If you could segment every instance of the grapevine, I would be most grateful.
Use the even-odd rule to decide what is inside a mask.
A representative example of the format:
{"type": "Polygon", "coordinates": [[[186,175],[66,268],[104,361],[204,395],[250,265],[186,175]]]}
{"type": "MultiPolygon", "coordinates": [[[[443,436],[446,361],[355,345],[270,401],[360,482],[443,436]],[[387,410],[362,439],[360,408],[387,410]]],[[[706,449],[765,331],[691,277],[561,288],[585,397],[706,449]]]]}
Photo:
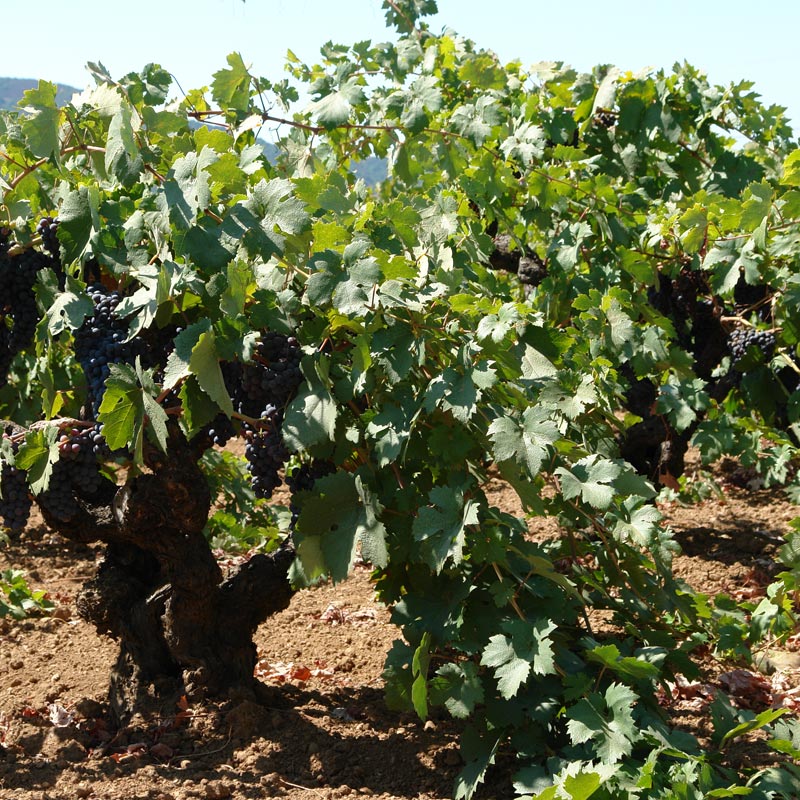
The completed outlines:
{"type": "MultiPolygon", "coordinates": [[[[291,80],[314,96],[307,110],[283,114],[297,87],[252,76],[236,54],[205,91],[182,93],[158,65],[87,91],[80,107],[31,102],[30,126],[57,118],[59,135],[45,157],[36,137],[0,135],[2,208],[48,208],[47,216],[15,221],[1,237],[0,414],[19,425],[3,444],[2,511],[8,527],[21,528],[33,497],[49,525],[78,542],[103,541],[106,557],[79,597],[81,615],[121,643],[108,697],[122,726],[137,713],[137,702],[165,685],[197,702],[222,695],[267,699],[254,674],[253,630],[304,585],[326,577],[342,581],[359,558],[373,565],[376,590],[402,632],[385,665],[390,705],[427,717],[436,706],[465,724],[456,798],[473,797],[499,753],[513,752],[520,764],[514,781],[520,795],[554,798],[578,776],[612,796],[668,797],[680,778],[686,797],[753,789],[768,798],[776,772],[735,767],[673,730],[659,705],[660,686],[693,672],[698,649],[728,656],[717,613],[672,574],[676,543],[660,521],[656,500],[663,489],[679,490],[690,445],[708,463],[727,454],[777,480],[774,463],[797,458],[800,411],[798,248],[800,153],[780,111],[763,107],[742,86],[716,87],[690,65],[636,76],[602,67],[584,75],[557,66],[525,71],[449,31],[436,36],[421,21],[436,3],[392,0],[386,17],[400,32],[393,44],[326,49],[317,65],[290,64],[291,80]],[[254,504],[287,482],[292,518],[257,555],[224,576],[203,533],[215,500],[205,471],[224,468],[208,455],[241,439],[254,504]],[[527,517],[519,519],[491,505],[486,488],[500,478],[514,488],[527,517]],[[354,161],[385,159],[388,176],[370,188],[350,170],[354,161]],[[259,123],[280,125],[276,157],[268,159],[256,134],[259,123]],[[529,536],[527,520],[557,520],[560,535],[544,540],[529,536]]],[[[770,588],[761,636],[785,637],[797,625],[792,572],[770,588]]],[[[772,737],[769,719],[730,722],[729,739],[757,727],[772,737]]],[[[735,650],[743,659],[758,642],[753,631],[735,650]]],[[[790,782],[800,776],[784,758],[775,769],[790,782]]]]}

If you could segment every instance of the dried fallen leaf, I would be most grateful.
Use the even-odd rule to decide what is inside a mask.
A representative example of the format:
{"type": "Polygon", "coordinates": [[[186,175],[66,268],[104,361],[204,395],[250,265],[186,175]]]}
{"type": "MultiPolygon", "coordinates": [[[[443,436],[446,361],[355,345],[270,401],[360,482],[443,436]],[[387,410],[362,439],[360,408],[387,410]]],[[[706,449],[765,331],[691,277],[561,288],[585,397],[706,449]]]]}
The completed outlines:
{"type": "Polygon", "coordinates": [[[740,707],[756,709],[772,706],[772,689],[766,678],[758,673],[743,669],[736,669],[720,675],[719,682],[723,688],[740,707]]]}
{"type": "Polygon", "coordinates": [[[59,704],[52,703],[48,706],[49,720],[54,727],[59,728],[69,727],[74,721],[74,714],[59,704]]]}

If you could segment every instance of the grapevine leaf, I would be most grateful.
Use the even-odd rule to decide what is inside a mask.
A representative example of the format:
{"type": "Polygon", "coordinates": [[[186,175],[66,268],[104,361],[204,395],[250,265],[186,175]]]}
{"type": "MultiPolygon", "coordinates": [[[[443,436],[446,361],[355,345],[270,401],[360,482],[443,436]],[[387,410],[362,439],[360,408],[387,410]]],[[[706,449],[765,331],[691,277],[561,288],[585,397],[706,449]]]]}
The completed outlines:
{"type": "Polygon", "coordinates": [[[337,403],[327,389],[320,383],[305,385],[287,408],[282,432],[285,443],[290,450],[301,452],[317,444],[334,440],[338,411],[337,403]]]}
{"type": "Polygon", "coordinates": [[[461,562],[466,541],[466,527],[478,523],[478,506],[472,499],[465,502],[463,490],[446,487],[434,487],[429,494],[430,505],[421,508],[412,526],[413,536],[420,544],[428,562],[437,573],[441,571],[449,558],[456,565],[461,562]]]}
{"type": "Polygon", "coordinates": [[[609,686],[604,697],[594,693],[580,700],[567,711],[568,722],[567,729],[573,744],[579,744],[594,740],[597,753],[604,764],[613,764],[630,755],[634,743],[639,737],[632,713],[632,708],[637,695],[625,685],[614,683],[609,686]]]}
{"type": "Polygon", "coordinates": [[[164,183],[164,195],[169,211],[169,219],[177,229],[187,230],[194,224],[199,210],[205,209],[210,202],[209,174],[204,167],[216,160],[216,154],[205,146],[200,157],[195,153],[189,153],[175,160],[164,183]]]}
{"type": "Polygon", "coordinates": [[[541,675],[554,673],[553,650],[549,635],[557,626],[552,621],[538,620],[531,626],[519,620],[507,626],[512,632],[511,636],[500,634],[492,636],[481,657],[481,665],[494,667],[494,674],[498,681],[498,689],[502,697],[508,699],[514,696],[529,676],[531,671],[541,675]]]}
{"type": "Polygon", "coordinates": [[[469,800],[483,781],[488,767],[494,763],[497,750],[502,736],[497,732],[480,732],[473,726],[468,726],[461,737],[461,754],[466,764],[455,780],[454,795],[455,800],[469,800]]]}
{"type": "Polygon", "coordinates": [[[219,358],[216,347],[214,331],[210,329],[202,333],[193,348],[188,366],[191,373],[195,375],[200,386],[228,417],[233,413],[233,405],[222,375],[219,358]]]}
{"type": "Polygon", "coordinates": [[[431,657],[430,649],[432,640],[430,633],[425,631],[412,659],[412,674],[414,678],[412,685],[412,703],[417,714],[423,721],[427,719],[428,713],[428,688],[427,675],[431,657]]]}
{"type": "Polygon", "coordinates": [[[251,77],[244,63],[242,56],[238,53],[231,53],[226,57],[229,68],[220,70],[213,75],[212,96],[223,108],[241,108],[246,107],[249,96],[249,92],[251,77]]]}
{"type": "Polygon", "coordinates": [[[359,77],[352,77],[341,83],[339,88],[311,103],[308,109],[316,118],[319,123],[328,129],[344,124],[348,119],[353,106],[363,101],[364,97],[363,89],[359,84],[359,77]]]}
{"type": "Polygon", "coordinates": [[[59,454],[57,441],[58,431],[55,426],[49,426],[43,430],[28,432],[16,455],[15,462],[20,469],[27,470],[29,484],[34,494],[39,494],[48,487],[53,465],[59,458],[59,454]]]}
{"type": "Polygon", "coordinates": [[[430,683],[430,693],[432,702],[437,705],[443,704],[454,718],[461,719],[467,719],[477,706],[484,702],[484,692],[477,665],[470,661],[455,663],[448,663],[439,668],[430,683]]]}
{"type": "Polygon", "coordinates": [[[136,374],[133,368],[124,364],[110,364],[110,376],[106,380],[106,388],[100,406],[98,418],[103,424],[103,434],[110,449],[114,450],[129,447],[134,451],[136,463],[142,463],[142,436],[144,428],[144,405],[141,392],[136,379],[136,374]]]}
{"type": "Polygon", "coordinates": [[[562,495],[568,500],[580,497],[585,502],[598,509],[606,509],[611,503],[615,492],[613,484],[614,479],[618,477],[622,471],[620,465],[602,458],[596,454],[584,458],[575,463],[570,470],[560,466],[555,472],[560,478],[562,495]]]}
{"type": "Polygon", "coordinates": [[[641,680],[656,679],[660,672],[658,666],[646,660],[622,655],[615,644],[594,647],[586,653],[587,660],[601,664],[606,668],[630,680],[641,680]]]}
{"type": "Polygon", "coordinates": [[[167,361],[163,381],[164,389],[172,389],[183,379],[192,374],[190,363],[193,350],[204,333],[210,330],[211,324],[209,320],[202,320],[188,327],[176,336],[174,342],[174,348],[167,361]]]}
{"type": "Polygon", "coordinates": [[[81,186],[76,189],[68,191],[62,201],[59,216],[60,221],[58,236],[65,262],[69,263],[78,259],[83,253],[89,241],[93,228],[93,221],[96,210],[96,198],[87,186],[81,186]]]}
{"type": "Polygon", "coordinates": [[[135,117],[131,106],[127,103],[121,103],[114,115],[109,126],[105,157],[105,165],[107,172],[114,175],[124,184],[130,184],[137,180],[143,166],[143,162],[139,148],[136,141],[136,126],[133,122],[139,118],[135,117]]]}
{"type": "Polygon", "coordinates": [[[320,479],[315,483],[314,493],[305,500],[296,524],[297,551],[303,578],[310,581],[323,574],[330,574],[333,580],[340,581],[346,578],[355,561],[359,548],[372,559],[375,566],[380,567],[386,564],[385,528],[378,519],[379,507],[361,482],[361,478],[343,471],[320,479]]]}
{"type": "Polygon", "coordinates": [[[542,353],[530,345],[527,345],[525,351],[521,364],[523,377],[529,380],[535,380],[547,377],[553,377],[557,375],[558,371],[554,364],[542,353]]]}
{"type": "Polygon", "coordinates": [[[48,323],[48,330],[52,336],[56,336],[68,328],[74,330],[80,327],[86,317],[91,316],[94,307],[92,301],[81,290],[74,278],[67,276],[64,292],[59,293],[46,312],[48,323]]]}
{"type": "Polygon", "coordinates": [[[452,124],[456,131],[474,142],[476,146],[480,147],[491,133],[492,127],[500,124],[502,118],[500,108],[496,99],[488,94],[481,94],[476,102],[465,104],[454,111],[451,118],[452,124]]]}
{"type": "Polygon", "coordinates": [[[166,424],[168,420],[166,412],[151,394],[152,388],[152,382],[142,370],[139,360],[137,358],[136,371],[139,381],[143,388],[142,394],[143,410],[150,424],[150,428],[160,449],[165,453],[167,452],[167,441],[168,437],[166,424]]]}
{"type": "Polygon", "coordinates": [[[38,87],[24,92],[20,105],[24,107],[27,113],[24,119],[23,128],[29,149],[35,157],[48,158],[58,153],[60,148],[59,133],[59,123],[61,113],[56,103],[57,85],[46,81],[39,81],[38,87]]]}
{"type": "Polygon", "coordinates": [[[425,409],[430,412],[439,405],[446,410],[450,411],[457,420],[466,423],[474,414],[484,389],[492,385],[495,378],[495,372],[483,363],[477,367],[468,369],[463,374],[452,368],[448,368],[440,375],[432,379],[428,387],[425,398],[425,409]]]}
{"type": "Polygon", "coordinates": [[[494,445],[493,452],[497,461],[504,461],[514,457],[520,465],[527,467],[532,477],[538,474],[548,453],[549,446],[558,440],[560,433],[556,423],[550,418],[547,410],[541,406],[531,406],[523,412],[521,420],[506,416],[493,420],[488,431],[494,445]]]}

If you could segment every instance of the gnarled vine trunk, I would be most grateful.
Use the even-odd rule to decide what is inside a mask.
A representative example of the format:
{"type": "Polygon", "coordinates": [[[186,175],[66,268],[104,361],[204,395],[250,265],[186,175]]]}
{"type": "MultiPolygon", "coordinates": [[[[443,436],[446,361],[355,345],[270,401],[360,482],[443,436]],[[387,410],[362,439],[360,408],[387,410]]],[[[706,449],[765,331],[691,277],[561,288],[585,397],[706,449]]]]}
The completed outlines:
{"type": "Polygon", "coordinates": [[[112,673],[109,700],[120,724],[129,719],[146,701],[182,690],[190,700],[234,694],[259,698],[264,689],[253,676],[257,658],[252,636],[257,626],[271,614],[287,607],[293,592],[286,573],[295,555],[291,543],[268,555],[256,555],[225,578],[202,532],[212,504],[206,481],[185,443],[183,450],[171,451],[169,461],[147,474],[138,475],[120,489],[108,480],[99,492],[79,499],[80,511],[66,523],[44,512],[47,522],[66,537],[82,542],[101,540],[108,545],[95,577],[84,586],[77,603],[80,615],[120,643],[120,653],[112,673]]]}

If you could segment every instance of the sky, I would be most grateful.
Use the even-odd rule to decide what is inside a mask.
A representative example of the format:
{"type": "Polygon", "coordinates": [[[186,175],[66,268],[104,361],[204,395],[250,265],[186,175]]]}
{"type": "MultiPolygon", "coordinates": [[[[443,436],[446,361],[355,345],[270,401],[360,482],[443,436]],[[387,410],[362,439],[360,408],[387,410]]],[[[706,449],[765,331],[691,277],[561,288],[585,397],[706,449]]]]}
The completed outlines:
{"type": "MultiPolygon", "coordinates": [[[[34,16],[26,2],[0,0],[4,36],[0,48],[0,76],[42,78],[83,88],[90,80],[84,64],[100,60],[116,78],[154,61],[170,71],[186,90],[209,84],[214,72],[226,66],[226,55],[237,50],[255,73],[272,80],[282,78],[287,48],[307,62],[313,62],[325,41],[348,44],[365,39],[381,41],[393,38],[393,32],[387,30],[380,0],[103,0],[36,0],[34,16]]],[[[684,59],[705,72],[714,84],[750,80],[766,102],[787,107],[796,131],[800,132],[800,50],[796,38],[800,25],[800,0],[673,0],[658,2],[649,0],[438,0],[439,14],[428,21],[436,34],[447,26],[494,51],[505,61],[520,59],[526,66],[540,61],[562,61],[583,71],[605,62],[633,72],[646,67],[667,68],[684,59]]]]}

